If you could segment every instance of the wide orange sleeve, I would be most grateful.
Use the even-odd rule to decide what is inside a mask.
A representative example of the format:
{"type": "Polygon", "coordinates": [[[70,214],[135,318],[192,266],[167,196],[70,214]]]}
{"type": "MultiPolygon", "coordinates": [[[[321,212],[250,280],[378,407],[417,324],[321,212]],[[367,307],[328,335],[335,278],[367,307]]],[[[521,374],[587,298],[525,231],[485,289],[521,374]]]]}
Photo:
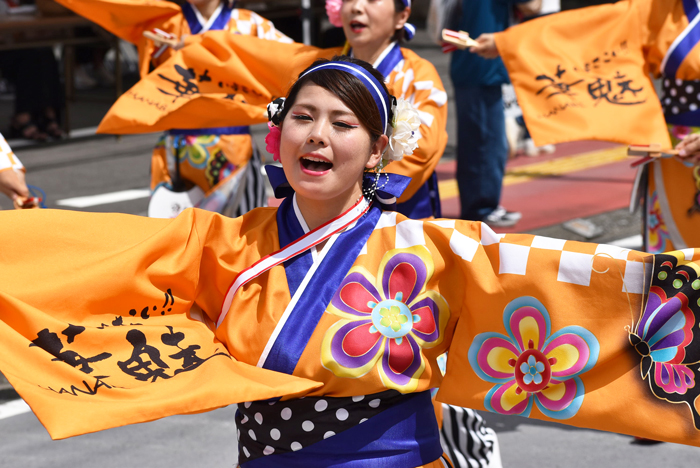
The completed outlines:
{"type": "Polygon", "coordinates": [[[181,14],[181,8],[175,3],[163,0],[55,0],[60,4],[95,23],[123,40],[136,44],[141,40],[143,32],[157,26],[173,16],[181,14]]]}
{"type": "Polygon", "coordinates": [[[420,137],[417,148],[412,155],[405,156],[401,161],[392,163],[387,168],[387,172],[400,174],[411,177],[412,181],[398,201],[402,202],[411,198],[433,173],[447,145],[448,136],[446,131],[447,115],[447,96],[442,81],[433,65],[410,50],[402,49],[405,60],[404,68],[401,73],[393,72],[389,79],[391,92],[397,97],[401,97],[411,102],[418,111],[421,119],[420,132],[420,137]]]}
{"type": "Polygon", "coordinates": [[[189,210],[174,220],[159,220],[127,215],[78,213],[65,211],[41,210],[30,212],[1,212],[0,220],[0,370],[31,407],[54,439],[180,414],[201,412],[239,402],[303,394],[317,383],[256,368],[238,361],[215,335],[204,315],[219,309],[224,286],[247,262],[245,242],[235,237],[241,221],[202,211],[189,210]],[[216,230],[220,239],[210,234],[216,230]]]}
{"type": "MultiPolygon", "coordinates": [[[[649,70],[655,77],[661,76],[664,72],[662,68],[668,59],[669,52],[673,47],[675,42],[682,37],[686,37],[690,24],[685,12],[682,0],[665,1],[661,0],[637,0],[634,4],[638,11],[641,25],[640,34],[645,45],[644,50],[649,70]]],[[[685,57],[672,78],[676,78],[684,80],[695,80],[700,79],[700,45],[696,43],[685,57]]],[[[692,31],[689,36],[694,37],[692,31]]]]}
{"type": "Polygon", "coordinates": [[[120,38],[136,45],[138,49],[139,59],[139,72],[142,77],[148,75],[152,55],[155,50],[153,41],[145,38],[142,32],[156,28],[180,36],[183,20],[180,7],[175,3],[163,0],[55,0],[60,4],[100,26],[120,38]]]}
{"type": "Polygon", "coordinates": [[[466,275],[460,316],[450,343],[446,373],[436,398],[446,403],[494,412],[690,445],[700,446],[700,395],[697,362],[700,351],[700,338],[696,330],[700,319],[699,296],[700,250],[688,249],[655,256],[608,245],[576,242],[523,234],[496,234],[484,224],[457,221],[449,243],[466,275]]]}

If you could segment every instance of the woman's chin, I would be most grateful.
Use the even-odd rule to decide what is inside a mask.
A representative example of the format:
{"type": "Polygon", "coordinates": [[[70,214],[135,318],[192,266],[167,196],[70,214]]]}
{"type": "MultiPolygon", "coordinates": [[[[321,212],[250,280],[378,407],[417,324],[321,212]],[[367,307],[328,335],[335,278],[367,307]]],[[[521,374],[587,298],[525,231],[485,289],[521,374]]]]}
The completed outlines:
{"type": "Polygon", "coordinates": [[[357,190],[353,187],[343,189],[339,183],[334,183],[329,180],[323,181],[317,179],[317,182],[303,181],[299,183],[295,190],[298,196],[310,201],[327,204],[334,204],[347,205],[356,201],[361,195],[361,191],[357,190]]]}

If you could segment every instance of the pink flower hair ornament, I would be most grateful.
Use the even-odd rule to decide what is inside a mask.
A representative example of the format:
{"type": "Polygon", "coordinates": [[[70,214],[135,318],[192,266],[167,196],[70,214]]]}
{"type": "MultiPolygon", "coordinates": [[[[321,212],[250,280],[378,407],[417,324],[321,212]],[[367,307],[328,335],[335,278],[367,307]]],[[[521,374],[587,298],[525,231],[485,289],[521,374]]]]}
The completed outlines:
{"type": "Polygon", "coordinates": [[[279,162],[280,160],[280,153],[281,131],[279,127],[271,123],[273,122],[268,122],[269,134],[265,137],[266,149],[268,153],[272,154],[274,161],[279,162]]]}
{"type": "Polygon", "coordinates": [[[342,0],[326,0],[326,4],[325,8],[331,24],[335,27],[342,27],[341,13],[340,12],[342,5],[342,0]]]}
{"type": "Polygon", "coordinates": [[[280,160],[280,151],[281,131],[279,127],[281,121],[280,117],[284,109],[285,100],[284,96],[275,100],[267,105],[267,109],[269,134],[265,137],[266,149],[273,157],[274,161],[279,162],[280,160]]]}

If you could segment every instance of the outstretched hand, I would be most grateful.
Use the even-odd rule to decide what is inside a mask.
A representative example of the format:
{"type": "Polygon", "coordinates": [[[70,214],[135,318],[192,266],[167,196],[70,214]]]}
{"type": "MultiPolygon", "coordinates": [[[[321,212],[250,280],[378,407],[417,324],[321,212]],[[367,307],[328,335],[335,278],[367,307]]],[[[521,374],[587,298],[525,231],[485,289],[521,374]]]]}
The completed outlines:
{"type": "Polygon", "coordinates": [[[18,171],[11,169],[0,171],[0,191],[10,198],[13,201],[19,197],[29,197],[30,195],[28,188],[25,181],[25,175],[23,171],[18,171]]]}
{"type": "Polygon", "coordinates": [[[679,156],[680,158],[693,160],[696,164],[700,163],[700,134],[694,133],[686,136],[676,147],[679,152],[679,156]]]}
{"type": "Polygon", "coordinates": [[[493,59],[498,58],[500,54],[497,48],[493,33],[484,33],[474,40],[479,44],[468,48],[469,51],[487,59],[493,59]]]}

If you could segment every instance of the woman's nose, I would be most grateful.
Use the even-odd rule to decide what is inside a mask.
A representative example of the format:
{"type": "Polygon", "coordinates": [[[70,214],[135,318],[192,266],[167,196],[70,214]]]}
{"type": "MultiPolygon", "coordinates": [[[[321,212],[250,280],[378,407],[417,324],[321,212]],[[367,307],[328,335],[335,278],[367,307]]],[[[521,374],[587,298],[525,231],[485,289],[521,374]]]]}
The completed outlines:
{"type": "Polygon", "coordinates": [[[363,7],[366,0],[352,0],[351,11],[354,13],[361,13],[363,7]]]}
{"type": "Polygon", "coordinates": [[[328,142],[327,131],[326,133],[325,125],[321,122],[317,122],[311,130],[307,138],[307,143],[322,146],[326,146],[328,142]]]}

